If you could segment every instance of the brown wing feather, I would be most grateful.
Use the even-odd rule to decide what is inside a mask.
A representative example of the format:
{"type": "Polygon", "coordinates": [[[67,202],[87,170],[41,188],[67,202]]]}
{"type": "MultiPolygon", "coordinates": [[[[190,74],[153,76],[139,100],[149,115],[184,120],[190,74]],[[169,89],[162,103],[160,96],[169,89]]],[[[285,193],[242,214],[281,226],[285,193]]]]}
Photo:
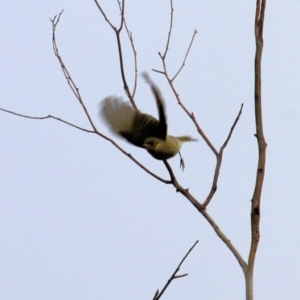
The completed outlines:
{"type": "Polygon", "coordinates": [[[166,131],[165,129],[166,125],[162,123],[152,116],[138,111],[133,108],[129,102],[123,102],[121,98],[113,97],[106,97],[102,102],[102,107],[100,112],[102,117],[108,124],[111,130],[116,133],[127,139],[131,143],[138,147],[142,147],[145,139],[149,137],[157,137],[162,139],[166,139],[166,131]]]}

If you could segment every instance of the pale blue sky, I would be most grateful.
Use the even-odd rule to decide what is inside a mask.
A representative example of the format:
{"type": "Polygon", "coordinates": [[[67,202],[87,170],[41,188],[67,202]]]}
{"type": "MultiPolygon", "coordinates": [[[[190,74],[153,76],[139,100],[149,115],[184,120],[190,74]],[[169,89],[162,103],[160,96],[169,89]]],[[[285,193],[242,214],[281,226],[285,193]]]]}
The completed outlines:
{"type": "MultiPolygon", "coordinates": [[[[179,272],[190,274],[173,282],[162,299],[244,299],[244,278],[237,261],[203,218],[172,186],[163,184],[148,175],[109,143],[95,135],[82,132],[53,120],[34,121],[0,112],[0,125],[2,129],[0,185],[2,197],[0,203],[0,298],[4,300],[103,299],[152,299],[156,289],[161,289],[184,255],[195,241],[200,241],[179,272]]],[[[181,64],[194,30],[198,32],[185,67],[174,83],[185,105],[195,114],[201,126],[217,149],[222,145],[242,102],[245,108],[225,153],[217,192],[207,210],[246,260],[250,242],[250,201],[253,193],[257,156],[253,111],[254,25],[255,1],[174,1],[174,28],[167,62],[171,73],[175,73],[181,64]]],[[[119,70],[115,35],[100,14],[93,1],[60,0],[32,1],[7,1],[2,4],[1,37],[0,107],[34,116],[54,115],[87,128],[89,124],[80,106],[68,86],[53,52],[51,42],[51,18],[64,9],[57,31],[58,48],[99,130],[110,135],[102,122],[98,120],[97,107],[100,100],[109,95],[125,96],[119,70]]],[[[265,20],[263,63],[263,93],[264,125],[268,157],[261,211],[261,237],[255,269],[255,299],[298,299],[300,289],[299,175],[300,71],[300,1],[268,1],[265,20]]],[[[177,103],[164,77],[150,70],[162,68],[158,52],[164,51],[170,16],[169,1],[126,1],[126,19],[134,38],[137,51],[139,72],[148,71],[163,93],[167,108],[169,132],[174,135],[188,134],[200,138],[197,143],[184,145],[182,151],[187,166],[181,173],[178,157],[171,159],[170,163],[180,182],[202,203],[211,187],[215,158],[177,103]]],[[[117,138],[119,144],[159,176],[169,178],[162,162],[153,159],[148,153],[117,138]]],[[[157,115],[155,103],[148,87],[140,77],[136,99],[141,111],[157,115]]],[[[130,46],[124,32],[122,38],[127,79],[131,88],[134,73],[130,46]]],[[[116,1],[100,1],[112,23],[119,25],[119,13],[116,1]]]]}

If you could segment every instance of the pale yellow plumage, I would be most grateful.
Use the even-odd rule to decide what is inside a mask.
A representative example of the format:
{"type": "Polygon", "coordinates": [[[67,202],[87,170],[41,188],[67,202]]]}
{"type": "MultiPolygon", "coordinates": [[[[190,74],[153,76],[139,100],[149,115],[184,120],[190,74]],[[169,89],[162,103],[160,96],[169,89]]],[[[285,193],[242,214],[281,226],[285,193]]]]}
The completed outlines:
{"type": "MultiPolygon", "coordinates": [[[[107,123],[112,131],[128,140],[128,141],[136,146],[144,148],[155,158],[159,160],[165,160],[175,156],[178,152],[180,155],[180,149],[183,142],[190,141],[197,141],[189,136],[184,136],[176,137],[167,135],[167,124],[164,109],[164,104],[159,90],[147,76],[147,81],[150,85],[156,100],[159,114],[159,120],[150,115],[135,110],[129,102],[122,101],[121,98],[115,97],[106,97],[101,103],[100,115],[107,123]]],[[[184,164],[181,157],[181,164],[184,168],[184,164]]]]}

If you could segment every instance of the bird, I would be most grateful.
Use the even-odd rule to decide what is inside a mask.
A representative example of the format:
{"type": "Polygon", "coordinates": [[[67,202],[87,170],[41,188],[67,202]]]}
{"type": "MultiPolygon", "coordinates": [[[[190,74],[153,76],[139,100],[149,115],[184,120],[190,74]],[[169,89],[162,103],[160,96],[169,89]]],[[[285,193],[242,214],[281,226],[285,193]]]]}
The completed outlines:
{"type": "Polygon", "coordinates": [[[166,160],[173,157],[179,153],[180,157],[180,166],[183,170],[185,166],[180,150],[183,143],[189,141],[198,141],[190,136],[172,136],[167,134],[167,125],[164,101],[158,87],[152,82],[147,74],[142,74],[146,81],[150,86],[155,99],[158,110],[158,119],[150,115],[133,108],[130,102],[124,102],[121,97],[111,96],[107,97],[101,101],[99,113],[100,118],[104,120],[112,131],[118,135],[124,138],[133,145],[146,149],[151,156],[158,160],[166,160]]]}

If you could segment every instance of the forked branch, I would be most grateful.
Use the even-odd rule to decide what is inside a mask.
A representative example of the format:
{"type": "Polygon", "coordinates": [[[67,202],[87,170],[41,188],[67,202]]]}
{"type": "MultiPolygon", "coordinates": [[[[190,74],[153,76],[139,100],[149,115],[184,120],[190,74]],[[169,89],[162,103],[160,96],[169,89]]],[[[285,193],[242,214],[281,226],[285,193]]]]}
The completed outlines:
{"type": "MultiPolygon", "coordinates": [[[[122,4],[118,1],[119,6],[121,11],[121,23],[119,28],[117,28],[110,22],[101,6],[98,2],[97,0],[94,0],[95,3],[105,20],[110,26],[112,28],[116,35],[118,49],[120,66],[121,75],[123,83],[124,89],[131,103],[136,110],[137,108],[134,98],[135,86],[134,88],[134,92],[132,93],[129,88],[126,78],[125,73],[123,60],[122,47],[120,35],[122,30],[125,19],[124,15],[125,13],[125,0],[122,0],[122,4]]],[[[134,56],[136,56],[136,52],[133,46],[134,56]]],[[[136,77],[135,81],[135,85],[136,85],[137,79],[136,77]]]]}
{"type": "Polygon", "coordinates": [[[185,63],[187,59],[188,55],[193,43],[195,37],[198,32],[196,31],[198,30],[195,30],[192,37],[190,44],[186,53],[183,61],[181,66],[178,71],[171,80],[173,82],[179,74],[185,65],[185,63]]]}
{"type": "MultiPolygon", "coordinates": [[[[125,17],[123,17],[124,24],[128,37],[129,38],[133,53],[134,57],[134,67],[135,71],[134,80],[134,84],[132,94],[132,98],[134,98],[136,92],[137,86],[137,78],[138,74],[137,61],[137,53],[135,47],[132,33],[128,28],[125,17]]],[[[121,14],[123,15],[124,13],[122,10],[123,7],[122,6],[121,2],[118,0],[118,3],[121,14]]]]}
{"type": "Polygon", "coordinates": [[[217,156],[216,157],[216,165],[213,180],[212,186],[208,196],[207,197],[203,204],[203,207],[206,208],[209,203],[217,190],[218,178],[219,178],[220,170],[222,162],[223,154],[224,150],[228,143],[231,137],[236,125],[237,124],[242,113],[243,105],[244,104],[242,104],[238,114],[232,126],[226,139],[220,149],[217,156]]]}
{"type": "Polygon", "coordinates": [[[169,279],[161,291],[160,293],[159,290],[157,290],[154,296],[153,300],[157,300],[160,299],[163,294],[170,284],[174,279],[180,278],[184,277],[189,275],[188,274],[176,275],[178,271],[179,271],[181,266],[187,257],[191,252],[197,244],[198,243],[198,239],[194,244],[189,250],[183,258],[177,267],[174,272],[169,279]]]}
{"type": "Polygon", "coordinates": [[[171,180],[171,182],[176,189],[176,192],[178,192],[182,194],[197,210],[208,222],[222,241],[223,241],[228,248],[233,254],[237,260],[244,272],[246,272],[247,268],[247,264],[234,246],[228,238],[222,231],[215,221],[213,219],[208,213],[207,211],[197,200],[189,191],[189,189],[186,189],[181,186],[177,180],[175,175],[167,161],[163,161],[166,167],[169,172],[171,180]]]}
{"type": "Polygon", "coordinates": [[[171,10],[170,25],[167,42],[166,43],[166,49],[163,55],[159,52],[163,67],[163,71],[159,71],[154,69],[153,71],[163,74],[166,78],[176,98],[178,103],[185,112],[193,122],[198,132],[203,139],[211,150],[216,156],[216,164],[215,169],[212,186],[209,194],[203,204],[203,208],[206,208],[209,203],[213,197],[217,189],[217,184],[221,167],[223,154],[224,150],[228,143],[232,135],[234,129],[239,119],[242,112],[243,104],[242,104],[239,112],[232,126],[227,138],[218,152],[200,126],[194,114],[188,110],[182,101],[174,85],[174,81],[184,66],[189,53],[193,43],[197,31],[195,30],[190,43],[186,52],[183,62],[181,66],[175,75],[171,78],[168,71],[166,62],[166,58],[169,47],[171,36],[173,24],[173,15],[174,9],[173,4],[171,0],[171,10]]]}

